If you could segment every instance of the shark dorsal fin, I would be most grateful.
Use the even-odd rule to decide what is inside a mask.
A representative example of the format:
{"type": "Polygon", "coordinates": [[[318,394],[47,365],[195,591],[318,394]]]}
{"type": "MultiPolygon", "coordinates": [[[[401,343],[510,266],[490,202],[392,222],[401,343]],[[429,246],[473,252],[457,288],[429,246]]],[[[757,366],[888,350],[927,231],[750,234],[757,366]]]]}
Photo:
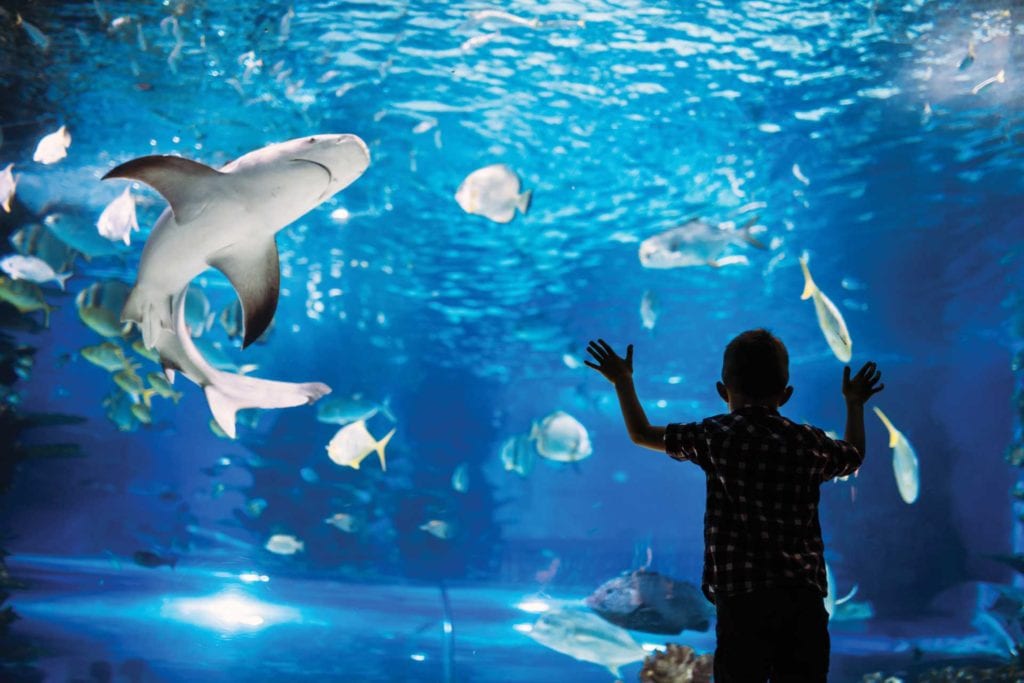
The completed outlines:
{"type": "Polygon", "coordinates": [[[204,164],[181,157],[170,155],[151,155],[134,159],[116,167],[103,176],[104,180],[110,178],[126,178],[141,181],[156,189],[169,203],[175,219],[180,224],[185,224],[199,216],[206,207],[205,197],[209,194],[205,189],[197,191],[200,183],[204,183],[224,174],[204,164]]]}
{"type": "Polygon", "coordinates": [[[280,271],[277,247],[273,235],[263,239],[254,238],[228,246],[212,255],[208,261],[209,265],[221,271],[229,279],[239,298],[242,309],[244,325],[243,349],[248,346],[262,335],[270,324],[275,313],[279,295],[280,271]]]}

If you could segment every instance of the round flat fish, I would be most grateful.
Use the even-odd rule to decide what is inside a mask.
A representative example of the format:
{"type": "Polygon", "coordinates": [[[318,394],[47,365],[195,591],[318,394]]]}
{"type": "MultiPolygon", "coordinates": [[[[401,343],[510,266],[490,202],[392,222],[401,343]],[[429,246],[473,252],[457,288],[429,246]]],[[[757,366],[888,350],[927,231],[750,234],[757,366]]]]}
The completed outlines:
{"type": "Polygon", "coordinates": [[[539,425],[535,424],[532,431],[531,436],[536,442],[536,450],[542,457],[561,462],[575,462],[584,459],[592,454],[592,448],[588,433],[581,423],[570,415],[562,411],[558,411],[545,418],[539,425]]]}
{"type": "Polygon", "coordinates": [[[529,208],[532,197],[532,191],[521,192],[521,183],[515,172],[509,167],[503,164],[494,164],[477,170],[468,175],[456,191],[455,198],[460,207],[469,214],[480,215],[499,223],[507,223],[513,220],[517,209],[525,214],[529,208]]]}

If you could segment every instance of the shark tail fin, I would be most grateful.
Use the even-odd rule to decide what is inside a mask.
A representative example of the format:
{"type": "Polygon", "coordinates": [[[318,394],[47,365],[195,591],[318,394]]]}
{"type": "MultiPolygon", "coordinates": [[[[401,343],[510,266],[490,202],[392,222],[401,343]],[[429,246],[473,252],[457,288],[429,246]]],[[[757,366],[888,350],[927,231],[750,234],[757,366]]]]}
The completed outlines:
{"type": "Polygon", "coordinates": [[[375,448],[381,464],[382,471],[386,471],[385,448],[388,443],[395,433],[397,429],[393,428],[390,432],[379,441],[377,443],[375,448]]]}
{"type": "Polygon", "coordinates": [[[811,276],[808,266],[808,260],[806,256],[801,256],[799,261],[805,280],[805,286],[801,296],[801,300],[805,300],[812,297],[817,290],[817,288],[811,276]]]}
{"type": "Polygon", "coordinates": [[[214,385],[207,385],[204,390],[210,409],[215,421],[222,431],[231,439],[236,438],[236,426],[235,422],[236,414],[240,407],[229,395],[221,391],[214,385]]]}

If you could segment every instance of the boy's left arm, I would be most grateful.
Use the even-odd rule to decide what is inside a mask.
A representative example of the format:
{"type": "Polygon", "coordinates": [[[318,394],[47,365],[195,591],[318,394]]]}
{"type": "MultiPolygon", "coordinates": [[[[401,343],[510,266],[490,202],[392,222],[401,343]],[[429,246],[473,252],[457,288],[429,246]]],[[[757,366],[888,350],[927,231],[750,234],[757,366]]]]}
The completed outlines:
{"type": "Polygon", "coordinates": [[[590,341],[587,350],[597,362],[584,361],[586,365],[597,370],[614,385],[627,430],[632,441],[638,445],[665,453],[665,427],[650,424],[637,395],[632,376],[632,359],[633,345],[628,345],[625,358],[619,357],[602,338],[596,342],[590,341]]]}

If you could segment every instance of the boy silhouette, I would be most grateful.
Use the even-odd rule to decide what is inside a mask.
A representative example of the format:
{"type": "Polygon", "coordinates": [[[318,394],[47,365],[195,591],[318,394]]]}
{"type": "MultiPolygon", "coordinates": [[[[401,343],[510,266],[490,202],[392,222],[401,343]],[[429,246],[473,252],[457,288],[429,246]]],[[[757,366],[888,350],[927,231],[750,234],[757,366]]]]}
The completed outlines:
{"type": "Polygon", "coordinates": [[[848,408],[844,440],[833,440],[815,426],[793,423],[777,411],[790,397],[787,347],[766,329],[745,331],[728,343],[723,356],[722,380],[715,385],[730,411],[695,423],[654,426],[649,423],[633,386],[632,344],[622,358],[602,339],[590,341],[587,350],[596,362],[584,361],[614,384],[629,435],[634,443],[698,465],[706,474],[707,501],[704,522],[705,545],[702,590],[717,610],[714,674],[715,683],[817,682],[827,680],[830,643],[823,600],[827,590],[818,508],[820,483],[855,472],[864,460],[865,446],[863,411],[867,399],[884,388],[874,362],[867,362],[852,379],[849,366],[844,368],[842,390],[848,408]]]}

